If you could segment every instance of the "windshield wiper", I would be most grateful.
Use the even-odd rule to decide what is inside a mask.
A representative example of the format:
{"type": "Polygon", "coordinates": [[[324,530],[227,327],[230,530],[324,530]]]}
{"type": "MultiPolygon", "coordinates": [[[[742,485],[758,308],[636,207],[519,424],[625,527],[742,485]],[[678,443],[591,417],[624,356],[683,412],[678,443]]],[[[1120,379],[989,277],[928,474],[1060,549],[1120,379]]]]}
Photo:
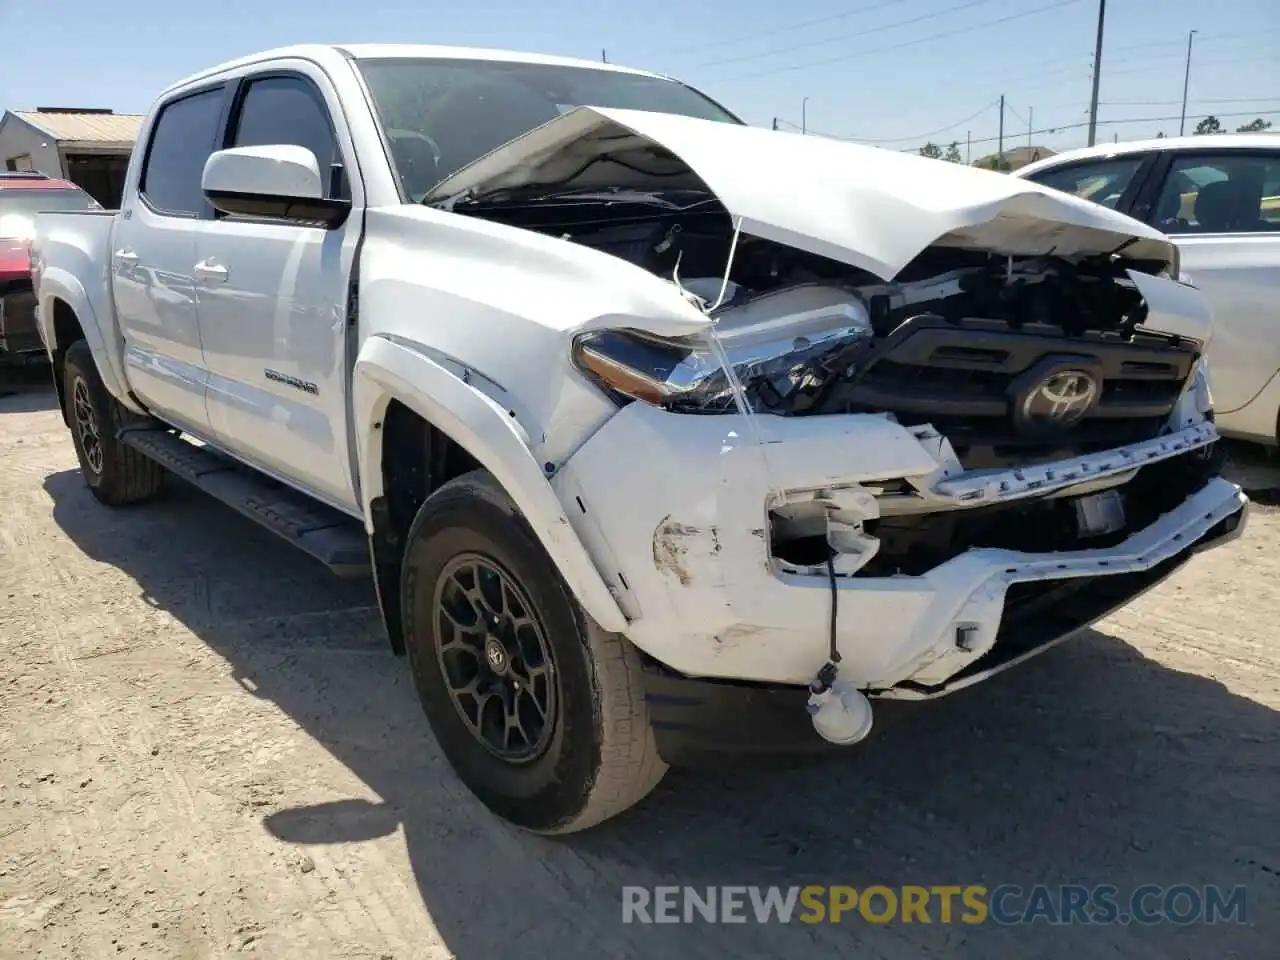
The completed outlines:
{"type": "Polygon", "coordinates": [[[475,205],[493,203],[538,203],[564,201],[596,202],[645,205],[657,207],[674,212],[683,212],[701,205],[714,202],[714,198],[708,191],[687,189],[672,191],[620,188],[580,187],[565,189],[550,189],[545,185],[526,185],[528,186],[499,188],[478,194],[471,191],[464,191],[433,204],[451,210],[458,205],[475,205]],[[689,202],[682,202],[671,195],[694,196],[689,202]]]}

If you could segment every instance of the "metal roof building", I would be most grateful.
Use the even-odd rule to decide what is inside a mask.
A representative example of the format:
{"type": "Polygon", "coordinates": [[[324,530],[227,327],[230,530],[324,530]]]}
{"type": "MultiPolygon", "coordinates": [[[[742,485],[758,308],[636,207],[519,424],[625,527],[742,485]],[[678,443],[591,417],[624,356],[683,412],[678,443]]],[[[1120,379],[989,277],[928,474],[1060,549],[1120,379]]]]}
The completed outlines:
{"type": "Polygon", "coordinates": [[[143,119],[136,115],[116,114],[109,110],[53,107],[42,107],[32,111],[6,111],[0,119],[0,162],[10,171],[32,170],[77,183],[108,209],[118,207],[126,168],[143,119]]]}

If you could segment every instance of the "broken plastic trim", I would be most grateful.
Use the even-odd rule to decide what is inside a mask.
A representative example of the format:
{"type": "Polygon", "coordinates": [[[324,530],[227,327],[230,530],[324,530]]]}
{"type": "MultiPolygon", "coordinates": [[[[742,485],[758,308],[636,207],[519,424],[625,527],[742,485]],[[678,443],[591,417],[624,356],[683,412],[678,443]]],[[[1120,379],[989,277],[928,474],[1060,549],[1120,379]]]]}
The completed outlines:
{"type": "Polygon", "coordinates": [[[924,494],[927,499],[947,501],[957,506],[972,506],[1033,496],[1068,488],[1084,482],[1131,471],[1149,463],[1165,459],[1211,444],[1219,438],[1212,422],[1203,421],[1185,429],[1148,440],[1097,453],[1039,465],[996,471],[970,471],[939,479],[924,494]]]}

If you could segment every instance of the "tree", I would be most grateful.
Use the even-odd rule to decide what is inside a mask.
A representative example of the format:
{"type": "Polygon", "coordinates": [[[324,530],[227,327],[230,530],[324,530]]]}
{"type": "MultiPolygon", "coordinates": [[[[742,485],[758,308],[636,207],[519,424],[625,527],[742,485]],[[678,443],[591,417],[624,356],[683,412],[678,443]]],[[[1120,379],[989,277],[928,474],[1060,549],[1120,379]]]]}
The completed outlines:
{"type": "Polygon", "coordinates": [[[1164,138],[1165,138],[1166,134],[1162,131],[1159,131],[1156,136],[1157,139],[1164,138]]]}
{"type": "Polygon", "coordinates": [[[947,149],[943,157],[947,162],[960,163],[962,160],[961,154],[958,148],[958,142],[952,142],[947,149]]]}
{"type": "Polygon", "coordinates": [[[919,153],[921,156],[935,159],[942,159],[942,151],[939,146],[931,142],[928,142],[920,148],[919,153]]]}
{"type": "Polygon", "coordinates": [[[988,170],[1000,172],[1010,172],[1012,168],[1009,160],[1004,156],[997,154],[991,154],[974,162],[975,167],[988,170]]]}
{"type": "Polygon", "coordinates": [[[1237,128],[1238,133],[1262,132],[1272,127],[1271,122],[1257,118],[1250,122],[1237,128]]]}
{"type": "Polygon", "coordinates": [[[1200,121],[1194,129],[1194,134],[1199,135],[1222,133],[1222,129],[1220,121],[1214,116],[1210,115],[1200,121]]]}

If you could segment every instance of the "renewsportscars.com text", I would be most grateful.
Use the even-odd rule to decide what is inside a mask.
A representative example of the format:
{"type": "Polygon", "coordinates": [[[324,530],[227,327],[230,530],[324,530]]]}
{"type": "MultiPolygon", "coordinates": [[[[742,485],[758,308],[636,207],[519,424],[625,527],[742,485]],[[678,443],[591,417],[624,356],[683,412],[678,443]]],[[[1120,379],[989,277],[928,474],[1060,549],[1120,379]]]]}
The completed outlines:
{"type": "Polygon", "coordinates": [[[1040,922],[1052,925],[1246,923],[1246,891],[1244,887],[1142,885],[1125,892],[1112,885],[1081,885],[987,886],[970,884],[919,886],[817,886],[623,887],[622,916],[623,923],[662,924],[687,923],[863,923],[983,924],[1016,925],[1040,922]]]}

